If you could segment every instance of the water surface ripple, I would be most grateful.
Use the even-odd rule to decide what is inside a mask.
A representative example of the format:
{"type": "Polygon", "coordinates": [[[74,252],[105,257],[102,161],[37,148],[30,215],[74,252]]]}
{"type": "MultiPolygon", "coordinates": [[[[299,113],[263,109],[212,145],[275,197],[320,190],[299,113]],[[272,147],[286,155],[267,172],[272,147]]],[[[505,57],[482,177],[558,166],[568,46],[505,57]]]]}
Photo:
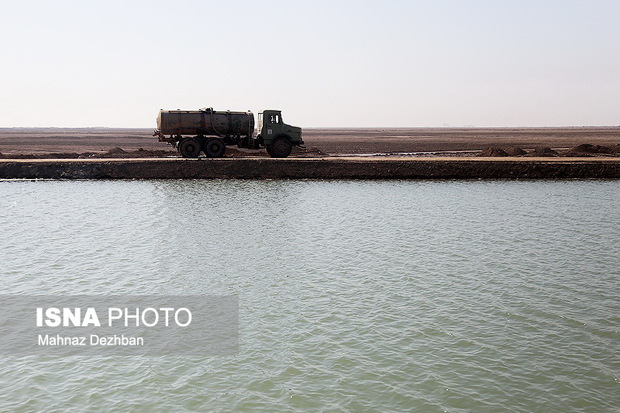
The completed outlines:
{"type": "Polygon", "coordinates": [[[0,369],[0,410],[5,411],[363,411],[493,412],[574,411],[620,411],[620,181],[472,182],[242,181],[84,181],[0,182],[0,269],[3,294],[239,294],[241,350],[234,356],[205,358],[185,357],[58,358],[4,356],[0,369]]]}

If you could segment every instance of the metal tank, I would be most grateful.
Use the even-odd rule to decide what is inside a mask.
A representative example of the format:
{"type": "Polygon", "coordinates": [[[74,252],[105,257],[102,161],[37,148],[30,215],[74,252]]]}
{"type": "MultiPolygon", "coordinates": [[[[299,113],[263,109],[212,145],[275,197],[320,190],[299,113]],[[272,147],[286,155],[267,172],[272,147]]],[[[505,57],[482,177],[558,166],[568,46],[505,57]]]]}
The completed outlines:
{"type": "Polygon", "coordinates": [[[157,131],[160,136],[165,135],[172,135],[176,137],[180,137],[184,135],[195,136],[217,136],[223,138],[228,138],[251,137],[254,130],[254,115],[250,112],[215,111],[211,108],[205,108],[196,111],[178,110],[160,110],[157,119],[157,131]]]}

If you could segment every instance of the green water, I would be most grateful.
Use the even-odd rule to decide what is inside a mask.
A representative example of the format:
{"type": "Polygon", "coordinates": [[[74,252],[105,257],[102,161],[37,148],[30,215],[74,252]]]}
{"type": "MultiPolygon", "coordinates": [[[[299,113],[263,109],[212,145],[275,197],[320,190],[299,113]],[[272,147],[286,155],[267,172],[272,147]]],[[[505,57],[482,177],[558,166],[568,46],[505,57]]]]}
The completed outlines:
{"type": "Polygon", "coordinates": [[[620,181],[471,182],[175,181],[128,182],[0,181],[0,268],[2,293],[24,295],[126,294],[183,295],[239,295],[239,351],[236,355],[202,358],[182,356],[99,357],[3,356],[0,371],[0,411],[177,411],[330,411],[513,412],[620,411],[620,181]]]}

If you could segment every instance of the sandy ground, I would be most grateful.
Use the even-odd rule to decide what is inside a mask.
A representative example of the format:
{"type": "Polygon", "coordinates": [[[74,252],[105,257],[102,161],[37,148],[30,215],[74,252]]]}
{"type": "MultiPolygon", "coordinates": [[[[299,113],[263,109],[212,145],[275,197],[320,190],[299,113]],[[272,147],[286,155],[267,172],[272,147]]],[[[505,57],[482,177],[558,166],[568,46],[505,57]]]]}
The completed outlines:
{"type": "MultiPolygon", "coordinates": [[[[500,148],[517,147],[528,150],[545,147],[556,148],[571,148],[581,144],[589,144],[613,147],[620,144],[620,127],[576,127],[572,128],[367,128],[356,129],[350,128],[329,129],[305,128],[302,133],[308,149],[294,152],[293,156],[299,157],[348,154],[397,154],[423,152],[441,152],[435,155],[461,155],[449,152],[465,151],[464,155],[473,155],[485,148],[492,147],[500,148]]],[[[150,157],[177,156],[176,151],[168,144],[159,142],[152,134],[152,129],[78,128],[0,128],[0,152],[3,157],[28,156],[44,157],[48,154],[65,154],[51,157],[77,157],[84,154],[88,157],[150,157]]],[[[264,151],[238,151],[229,146],[226,156],[240,156],[244,155],[267,156],[264,151]]]]}
{"type": "Polygon", "coordinates": [[[479,151],[488,147],[506,147],[515,146],[527,149],[544,147],[559,148],[571,148],[582,143],[610,146],[620,144],[620,127],[611,127],[607,128],[444,128],[377,129],[304,129],[304,138],[309,146],[315,146],[329,154],[344,153],[360,154],[367,153],[398,153],[448,151],[479,151]]]}

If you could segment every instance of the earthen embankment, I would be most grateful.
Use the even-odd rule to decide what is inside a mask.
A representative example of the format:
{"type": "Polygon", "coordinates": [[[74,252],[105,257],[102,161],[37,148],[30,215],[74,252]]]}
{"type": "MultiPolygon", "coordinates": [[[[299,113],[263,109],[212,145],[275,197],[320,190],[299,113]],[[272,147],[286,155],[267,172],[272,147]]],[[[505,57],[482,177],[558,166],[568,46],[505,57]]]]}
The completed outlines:
{"type": "Polygon", "coordinates": [[[327,157],[322,158],[289,158],[285,159],[255,158],[182,159],[178,158],[112,159],[0,160],[0,178],[5,179],[577,179],[620,179],[620,158],[423,158],[389,157],[372,158],[356,157],[327,157]]]}

